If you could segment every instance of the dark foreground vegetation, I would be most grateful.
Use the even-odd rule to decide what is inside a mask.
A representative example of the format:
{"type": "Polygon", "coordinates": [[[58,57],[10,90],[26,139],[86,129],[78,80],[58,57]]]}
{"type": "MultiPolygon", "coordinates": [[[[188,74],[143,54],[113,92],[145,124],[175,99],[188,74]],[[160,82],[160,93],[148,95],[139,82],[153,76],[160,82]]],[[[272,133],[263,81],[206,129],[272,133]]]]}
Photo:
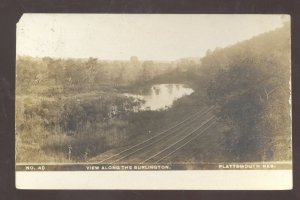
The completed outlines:
{"type": "Polygon", "coordinates": [[[69,146],[72,146],[71,162],[81,161],[95,156],[110,149],[131,144],[145,138],[149,131],[154,133],[168,126],[181,118],[185,114],[199,109],[205,105],[216,105],[215,113],[219,120],[219,125],[216,131],[204,140],[196,140],[183,149],[181,160],[189,156],[188,161],[214,161],[218,159],[224,161],[268,161],[291,160],[291,125],[289,100],[290,94],[290,27],[286,23],[282,28],[260,35],[248,40],[226,48],[207,51],[207,55],[199,62],[189,59],[171,62],[138,61],[137,57],[133,57],[128,61],[108,61],[91,58],[87,59],[66,59],[17,57],[16,119],[16,130],[17,162],[69,162],[68,157],[69,146]],[[138,107],[142,102],[120,95],[124,92],[138,93],[156,83],[184,83],[193,88],[195,92],[176,101],[169,110],[131,112],[133,108],[138,107]]]}

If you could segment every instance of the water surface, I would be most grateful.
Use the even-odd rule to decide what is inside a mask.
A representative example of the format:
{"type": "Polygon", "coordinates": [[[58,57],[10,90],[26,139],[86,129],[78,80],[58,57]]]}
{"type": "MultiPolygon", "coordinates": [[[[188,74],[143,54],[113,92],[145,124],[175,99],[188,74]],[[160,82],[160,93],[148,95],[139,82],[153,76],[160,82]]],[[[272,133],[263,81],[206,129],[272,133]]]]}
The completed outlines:
{"type": "Polygon", "coordinates": [[[193,89],[187,87],[183,84],[156,84],[151,87],[148,91],[143,94],[139,95],[126,93],[125,96],[132,97],[143,101],[141,108],[143,110],[155,110],[166,109],[170,108],[173,104],[174,101],[186,95],[189,95],[194,92],[193,89]]]}

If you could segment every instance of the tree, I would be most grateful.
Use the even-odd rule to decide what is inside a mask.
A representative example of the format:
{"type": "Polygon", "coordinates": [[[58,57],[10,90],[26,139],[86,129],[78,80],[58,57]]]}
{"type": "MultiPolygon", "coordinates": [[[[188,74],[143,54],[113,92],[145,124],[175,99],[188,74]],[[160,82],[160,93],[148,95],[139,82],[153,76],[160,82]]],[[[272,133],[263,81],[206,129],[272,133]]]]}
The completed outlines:
{"type": "Polygon", "coordinates": [[[289,27],[284,26],[283,28],[267,33],[231,47],[216,51],[203,59],[204,69],[210,72],[209,75],[210,80],[207,89],[207,93],[211,102],[217,106],[217,114],[220,119],[226,123],[232,129],[225,135],[225,145],[228,150],[232,152],[233,157],[241,161],[280,160],[286,160],[290,159],[290,133],[291,120],[289,115],[290,107],[288,102],[289,94],[290,68],[290,46],[289,27]],[[208,66],[212,66],[210,70],[208,66]]]}
{"type": "Polygon", "coordinates": [[[141,78],[145,81],[146,79],[146,81],[152,78],[153,78],[153,72],[154,62],[152,61],[144,61],[142,65],[142,73],[141,78]]]}

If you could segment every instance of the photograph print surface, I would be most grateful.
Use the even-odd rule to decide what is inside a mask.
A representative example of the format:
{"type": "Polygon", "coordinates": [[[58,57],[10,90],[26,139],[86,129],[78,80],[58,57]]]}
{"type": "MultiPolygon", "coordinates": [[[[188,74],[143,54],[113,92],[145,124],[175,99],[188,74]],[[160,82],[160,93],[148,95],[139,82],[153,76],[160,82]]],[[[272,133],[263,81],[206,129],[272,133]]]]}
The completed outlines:
{"type": "Polygon", "coordinates": [[[129,14],[24,14],[17,25],[16,90],[16,170],[22,171],[33,170],[118,170],[189,170],[216,169],[220,170],[233,169],[291,169],[292,164],[291,105],[291,46],[290,17],[286,15],[211,15],[129,14]]]}

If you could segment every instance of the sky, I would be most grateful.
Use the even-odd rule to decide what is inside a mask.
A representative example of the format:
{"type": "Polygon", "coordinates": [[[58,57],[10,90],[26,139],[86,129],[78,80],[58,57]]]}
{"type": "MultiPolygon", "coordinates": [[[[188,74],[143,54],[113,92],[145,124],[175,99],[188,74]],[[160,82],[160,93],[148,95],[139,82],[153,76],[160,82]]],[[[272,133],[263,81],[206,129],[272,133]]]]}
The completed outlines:
{"type": "Polygon", "coordinates": [[[275,29],[282,26],[283,20],[282,15],[225,15],[191,14],[24,14],[17,25],[17,55],[24,55],[36,57],[43,57],[45,56],[67,58],[84,58],[93,57],[106,60],[129,60],[131,56],[136,56],[141,60],[157,60],[168,61],[188,57],[203,57],[208,49],[214,49],[217,47],[225,47],[250,38],[261,33],[275,29]]]}

